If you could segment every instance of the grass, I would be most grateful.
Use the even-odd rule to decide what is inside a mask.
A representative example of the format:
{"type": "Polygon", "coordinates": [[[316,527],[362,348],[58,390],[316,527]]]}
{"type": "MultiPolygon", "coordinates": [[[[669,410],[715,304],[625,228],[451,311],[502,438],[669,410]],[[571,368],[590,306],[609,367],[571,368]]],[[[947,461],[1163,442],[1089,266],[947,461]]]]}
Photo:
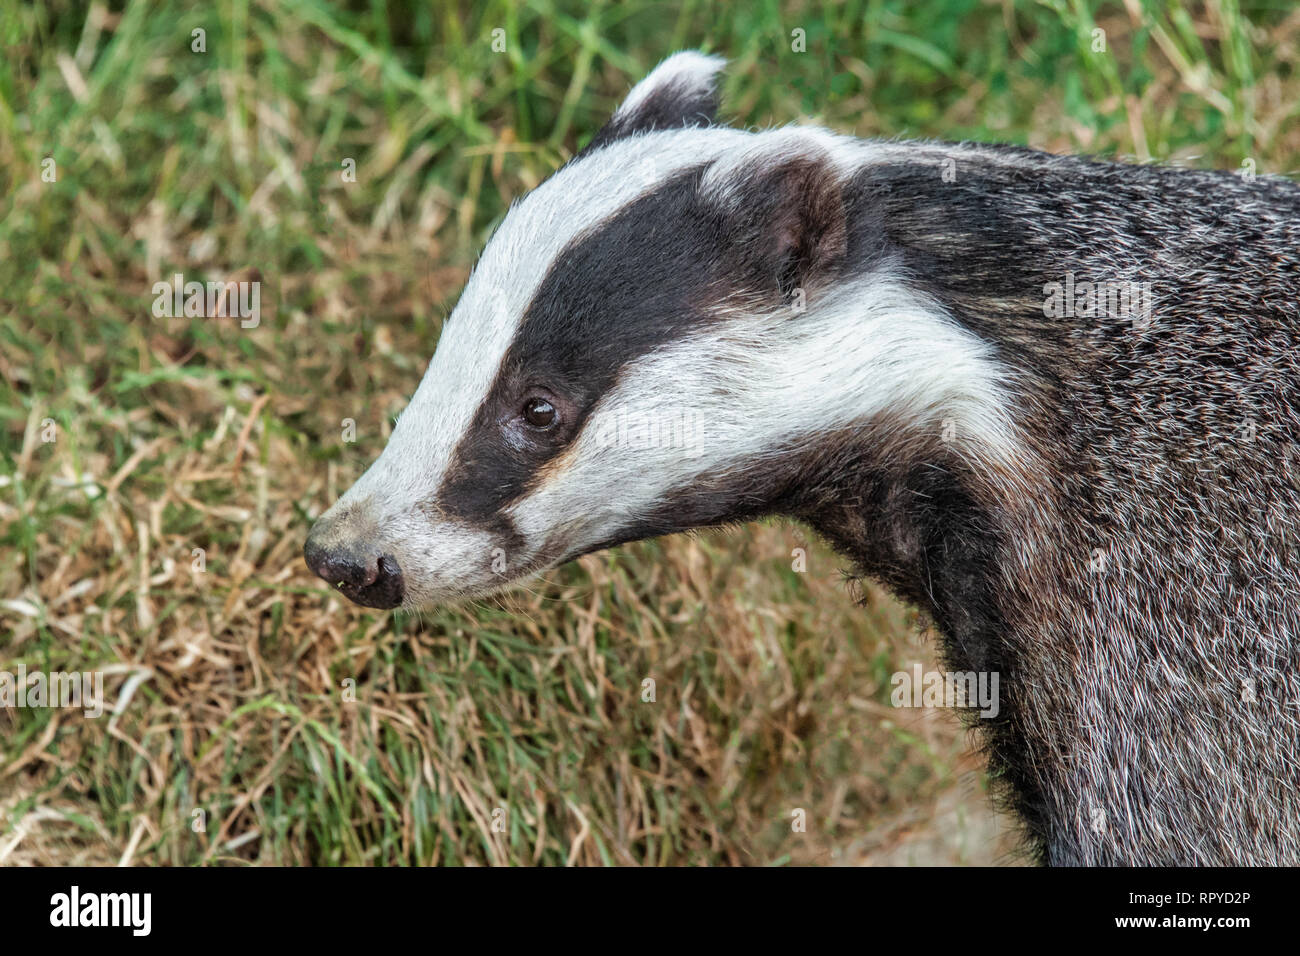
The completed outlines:
{"type": "Polygon", "coordinates": [[[951,714],[889,708],[889,675],[935,653],[922,621],[868,584],[856,607],[833,554],[782,522],[631,546],[560,569],[529,593],[414,617],[353,608],[311,577],[299,557],[307,526],[375,457],[422,371],[475,254],[512,200],[537,184],[591,137],[635,79],[671,50],[697,45],[729,56],[723,111],[738,126],[811,121],[859,134],[1010,141],[1047,149],[1283,173],[1300,167],[1300,13],[1290,4],[927,1],[729,5],[485,0],[478,4],[228,0],[198,9],[168,0],[80,4],[0,5],[0,557],[0,669],[103,671],[112,713],[91,721],[72,709],[0,709],[0,863],[275,864],[740,864],[1005,861],[1013,842],[987,809],[981,764],[951,714]],[[262,323],[152,316],[153,284],[179,271],[188,279],[261,278],[262,323]],[[791,570],[797,548],[807,549],[807,571],[791,570]]]}

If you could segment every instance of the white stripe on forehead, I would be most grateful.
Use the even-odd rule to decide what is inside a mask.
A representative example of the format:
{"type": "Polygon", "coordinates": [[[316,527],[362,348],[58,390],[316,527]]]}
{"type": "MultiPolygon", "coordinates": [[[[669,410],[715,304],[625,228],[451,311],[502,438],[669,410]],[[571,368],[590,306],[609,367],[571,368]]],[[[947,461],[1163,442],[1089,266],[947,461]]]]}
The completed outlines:
{"type": "Polygon", "coordinates": [[[373,495],[393,514],[430,495],[439,487],[455,446],[468,429],[496,379],[504,357],[538,288],[566,248],[578,237],[597,231],[602,223],[679,172],[711,161],[755,135],[723,127],[656,132],[620,139],[567,166],[514,205],[486,247],[440,337],[436,352],[413,398],[401,416],[382,455],[341,500],[355,501],[373,495]]]}
{"type": "Polygon", "coordinates": [[[601,401],[553,477],[508,510],[518,531],[536,548],[555,528],[556,516],[572,516],[582,525],[561,530],[578,547],[596,544],[670,503],[672,494],[691,487],[698,477],[750,466],[783,446],[798,445],[888,411],[917,426],[940,428],[944,418],[954,420],[956,448],[975,466],[1012,464],[1017,454],[1005,373],[986,344],[951,320],[939,306],[887,275],[872,274],[843,285],[808,313],[736,316],[654,351],[623,369],[619,382],[601,401]],[[699,429],[694,450],[672,442],[655,447],[609,446],[607,439],[630,417],[660,418],[675,427],[685,415],[699,429]]]}

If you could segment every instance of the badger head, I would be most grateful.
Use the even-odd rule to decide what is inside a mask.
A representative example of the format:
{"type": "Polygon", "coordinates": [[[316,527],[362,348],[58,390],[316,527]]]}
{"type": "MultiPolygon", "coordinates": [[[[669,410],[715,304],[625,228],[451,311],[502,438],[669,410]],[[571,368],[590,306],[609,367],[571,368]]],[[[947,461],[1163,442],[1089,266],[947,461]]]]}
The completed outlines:
{"type": "Polygon", "coordinates": [[[647,537],[803,507],[830,459],[818,452],[829,440],[882,417],[939,435],[944,419],[960,420],[997,442],[997,379],[981,346],[890,271],[878,225],[855,196],[854,179],[883,147],[804,127],[754,133],[714,125],[719,59],[689,52],[670,57],[637,86],[585,150],[512,208],[488,243],[444,329],[428,370],[377,461],[314,525],[304,551],[310,567],[355,602],[372,607],[419,607],[488,593],[582,554],[647,537]]]}

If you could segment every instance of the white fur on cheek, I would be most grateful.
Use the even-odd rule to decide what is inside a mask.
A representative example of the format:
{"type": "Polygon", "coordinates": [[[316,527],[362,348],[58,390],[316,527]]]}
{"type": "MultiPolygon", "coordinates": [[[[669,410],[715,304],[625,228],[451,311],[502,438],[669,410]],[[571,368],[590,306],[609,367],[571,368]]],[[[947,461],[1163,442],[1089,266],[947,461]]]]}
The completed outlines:
{"type": "Polygon", "coordinates": [[[872,275],[834,289],[820,305],[804,314],[739,315],[658,350],[624,369],[615,388],[602,399],[557,474],[510,510],[517,527],[529,542],[541,542],[560,534],[571,554],[599,542],[671,501],[672,492],[690,487],[699,475],[752,466],[773,450],[816,440],[818,436],[886,412],[923,427],[939,428],[943,419],[952,419],[959,450],[976,462],[1011,463],[1017,456],[1004,373],[981,341],[955,324],[937,306],[887,276],[872,275]],[[674,441],[609,443],[608,436],[648,412],[671,425],[685,420],[689,444],[674,441]]]}

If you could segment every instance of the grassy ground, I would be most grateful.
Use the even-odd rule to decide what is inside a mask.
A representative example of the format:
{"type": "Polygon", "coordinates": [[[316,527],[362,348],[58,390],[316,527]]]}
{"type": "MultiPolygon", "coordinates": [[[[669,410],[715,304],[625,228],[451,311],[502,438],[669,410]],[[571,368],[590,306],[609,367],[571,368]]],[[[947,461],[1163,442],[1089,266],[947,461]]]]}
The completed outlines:
{"type": "Polygon", "coordinates": [[[534,186],[587,140],[635,79],[671,50],[698,45],[730,56],[724,111],[738,125],[812,120],[862,135],[968,138],[1274,173],[1300,168],[1300,13],[1290,4],[1025,2],[849,0],[843,3],[673,4],[485,0],[477,4],[300,0],[2,4],[0,33],[0,669],[103,671],[112,713],[93,721],[70,709],[0,709],[0,863],[585,863],[984,862],[1014,859],[1005,822],[989,813],[981,764],[950,713],[890,709],[889,674],[933,657],[933,644],[914,614],[868,586],[857,608],[832,553],[783,523],[631,546],[560,569],[532,592],[416,618],[356,609],[309,575],[299,556],[307,526],[376,456],[423,369],[473,256],[512,198],[534,186]],[[152,285],[178,271],[188,279],[261,278],[262,322],[154,317],[152,285]],[[794,810],[806,810],[807,832],[791,832],[794,810]],[[806,572],[792,570],[797,548],[808,548],[806,572]]]}

